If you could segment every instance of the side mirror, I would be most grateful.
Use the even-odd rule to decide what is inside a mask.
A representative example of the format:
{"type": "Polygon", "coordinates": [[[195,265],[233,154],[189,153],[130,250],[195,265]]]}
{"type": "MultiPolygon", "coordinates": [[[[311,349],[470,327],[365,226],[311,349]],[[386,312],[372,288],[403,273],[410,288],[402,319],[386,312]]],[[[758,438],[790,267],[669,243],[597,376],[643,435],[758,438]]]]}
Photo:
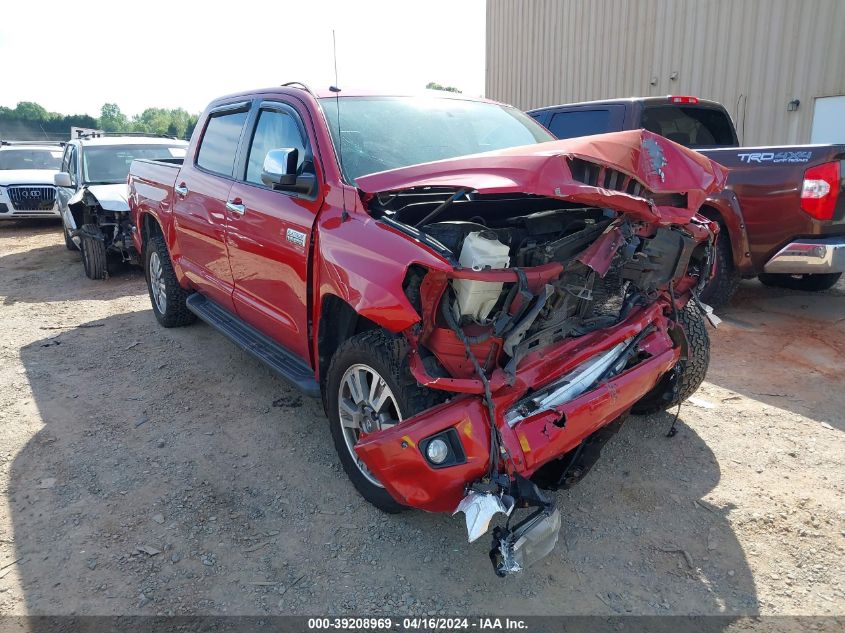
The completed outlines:
{"type": "Polygon", "coordinates": [[[296,180],[298,160],[298,149],[294,148],[272,149],[265,156],[261,177],[262,182],[266,185],[275,188],[287,188],[296,184],[296,180]]]}
{"type": "Polygon", "coordinates": [[[297,148],[284,148],[269,151],[264,160],[261,177],[262,182],[276,190],[292,192],[313,196],[317,189],[317,180],[313,171],[313,167],[308,156],[305,157],[302,173],[296,173],[299,160],[299,153],[297,148]]]}
{"type": "Polygon", "coordinates": [[[60,187],[69,188],[73,186],[70,174],[67,172],[58,172],[54,174],[54,182],[55,186],[60,187]]]}

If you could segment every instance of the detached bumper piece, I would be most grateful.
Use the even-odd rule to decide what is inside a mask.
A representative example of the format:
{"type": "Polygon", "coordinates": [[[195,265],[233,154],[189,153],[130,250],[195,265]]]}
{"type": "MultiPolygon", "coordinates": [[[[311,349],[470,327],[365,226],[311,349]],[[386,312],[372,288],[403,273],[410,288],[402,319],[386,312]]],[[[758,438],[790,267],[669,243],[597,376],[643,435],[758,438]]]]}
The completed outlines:
{"type": "Polygon", "coordinates": [[[765,264],[764,269],[765,273],[796,274],[824,274],[845,272],[845,236],[822,239],[803,239],[787,244],[765,264]]]}
{"type": "Polygon", "coordinates": [[[518,572],[535,563],[549,554],[557,544],[561,523],[560,511],[555,507],[539,509],[511,529],[498,527],[493,531],[493,544],[490,555],[496,575],[502,577],[518,572]]]}
{"type": "MultiPolygon", "coordinates": [[[[556,545],[561,524],[560,512],[555,506],[553,501],[528,479],[516,474],[510,481],[506,492],[500,495],[503,507],[507,509],[508,521],[504,527],[495,527],[490,558],[497,576],[502,577],[519,572],[548,555],[556,545]],[[515,508],[524,508],[532,510],[530,514],[514,526],[510,528],[510,519],[515,508]]],[[[496,497],[489,492],[480,494],[471,490],[466,499],[474,495],[474,499],[496,497]]]]}
{"type": "Polygon", "coordinates": [[[500,513],[507,517],[506,526],[497,526],[493,532],[493,540],[490,556],[496,574],[501,577],[521,571],[549,554],[554,548],[557,542],[561,525],[560,513],[553,501],[528,479],[517,474],[511,479],[504,478],[498,483],[478,483],[472,486],[455,511],[465,513],[469,543],[473,542],[488,531],[490,522],[495,515],[500,513]],[[510,521],[516,508],[527,508],[533,510],[528,516],[511,528],[510,521]]]}

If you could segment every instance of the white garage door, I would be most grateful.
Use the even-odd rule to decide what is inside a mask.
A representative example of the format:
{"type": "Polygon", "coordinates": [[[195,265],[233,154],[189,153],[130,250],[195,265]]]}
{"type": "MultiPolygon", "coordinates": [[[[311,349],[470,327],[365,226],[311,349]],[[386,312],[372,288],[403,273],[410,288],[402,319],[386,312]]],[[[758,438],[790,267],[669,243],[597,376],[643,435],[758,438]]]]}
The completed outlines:
{"type": "Polygon", "coordinates": [[[845,143],[845,95],[841,96],[821,97],[815,99],[813,122],[811,136],[811,143],[845,143]]]}

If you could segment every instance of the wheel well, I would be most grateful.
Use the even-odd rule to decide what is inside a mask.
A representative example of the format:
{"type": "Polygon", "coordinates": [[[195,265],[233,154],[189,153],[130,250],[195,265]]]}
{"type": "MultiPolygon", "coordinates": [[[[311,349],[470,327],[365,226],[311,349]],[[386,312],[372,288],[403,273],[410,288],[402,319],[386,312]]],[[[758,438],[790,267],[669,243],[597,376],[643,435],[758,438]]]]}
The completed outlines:
{"type": "Polygon", "coordinates": [[[719,211],[713,207],[707,206],[702,206],[699,211],[699,213],[710,220],[718,222],[721,226],[725,226],[724,219],[719,211]]]}
{"type": "Polygon", "coordinates": [[[325,378],[332,358],[335,352],[342,343],[357,334],[369,330],[378,329],[378,325],[372,321],[360,315],[347,303],[335,295],[325,295],[322,301],[318,332],[318,361],[321,386],[325,384],[325,378]]]}
{"type": "Polygon", "coordinates": [[[141,230],[142,238],[142,243],[146,244],[151,237],[164,235],[160,226],[154,217],[151,214],[147,213],[143,215],[141,230]]]}
{"type": "Polygon", "coordinates": [[[77,229],[81,228],[82,225],[85,224],[85,204],[81,201],[76,203],[68,205],[68,209],[73,219],[77,229]]]}
{"type": "Polygon", "coordinates": [[[702,206],[699,213],[708,219],[717,222],[719,225],[720,233],[727,237],[726,243],[733,258],[735,267],[737,266],[733,235],[732,236],[727,224],[722,214],[717,208],[709,206],[702,206]]]}

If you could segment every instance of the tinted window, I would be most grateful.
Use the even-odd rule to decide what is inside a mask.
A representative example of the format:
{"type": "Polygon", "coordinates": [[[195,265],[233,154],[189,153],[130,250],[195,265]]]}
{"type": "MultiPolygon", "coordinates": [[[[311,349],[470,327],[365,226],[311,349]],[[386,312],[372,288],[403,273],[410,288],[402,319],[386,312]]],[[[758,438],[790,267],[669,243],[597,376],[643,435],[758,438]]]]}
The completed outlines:
{"type": "Polygon", "coordinates": [[[238,144],[243,126],[247,116],[247,111],[241,111],[213,116],[208,122],[202,139],[197,158],[197,165],[209,171],[227,176],[232,176],[238,144]]]}
{"type": "Polygon", "coordinates": [[[603,133],[610,131],[610,111],[606,109],[595,109],[593,110],[576,110],[565,112],[559,112],[554,114],[549,125],[549,130],[559,139],[564,139],[603,133]]]}
{"type": "Polygon", "coordinates": [[[35,170],[39,169],[50,170],[58,170],[61,162],[62,150],[58,148],[54,150],[40,149],[8,149],[0,152],[0,170],[35,170]]]}
{"type": "Polygon", "coordinates": [[[77,151],[75,146],[71,146],[68,155],[68,159],[67,170],[71,177],[71,181],[75,186],[78,182],[77,175],[78,170],[77,167],[77,151]]]}
{"type": "Polygon", "coordinates": [[[696,148],[734,146],[736,142],[734,137],[732,121],[724,110],[698,106],[679,106],[667,105],[647,107],[643,113],[642,126],[646,129],[687,147],[696,148]]]}
{"type": "Polygon", "coordinates": [[[250,149],[246,175],[246,181],[262,185],[261,176],[264,159],[267,153],[273,149],[297,148],[299,153],[299,159],[298,168],[302,165],[305,153],[305,144],[296,121],[292,115],[287,113],[273,110],[264,110],[260,112],[250,149]]]}

